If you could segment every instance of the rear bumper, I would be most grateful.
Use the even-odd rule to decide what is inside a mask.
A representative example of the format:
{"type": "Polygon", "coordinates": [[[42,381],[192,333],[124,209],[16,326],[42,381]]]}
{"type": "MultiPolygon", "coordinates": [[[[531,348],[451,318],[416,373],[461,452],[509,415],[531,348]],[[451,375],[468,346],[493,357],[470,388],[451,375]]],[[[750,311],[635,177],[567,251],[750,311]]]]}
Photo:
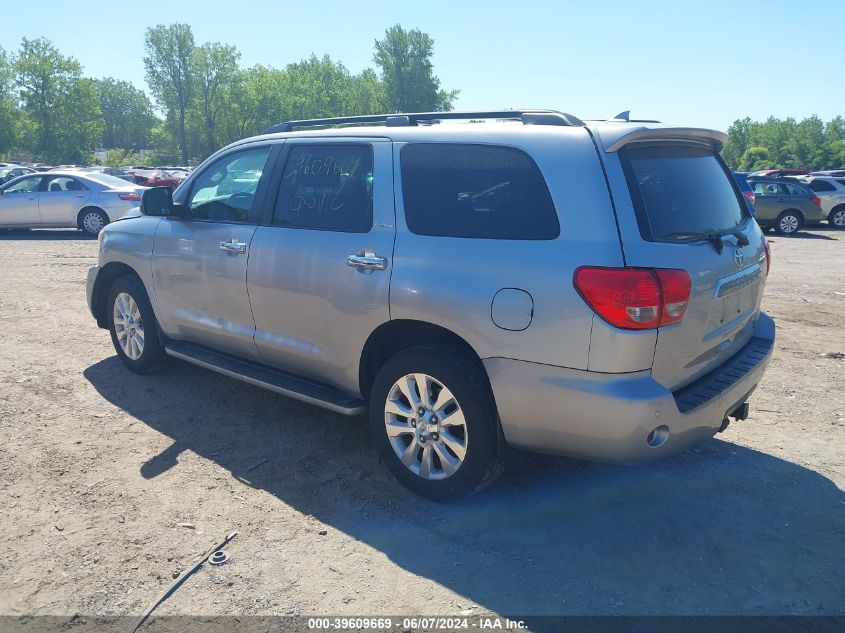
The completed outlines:
{"type": "Polygon", "coordinates": [[[492,386],[506,440],[513,446],[532,451],[565,455],[604,462],[633,463],[647,461],[674,453],[712,436],[718,431],[725,417],[745,401],[758,384],[771,358],[775,336],[774,321],[762,311],[758,316],[752,339],[746,346],[722,365],[693,383],[673,393],[655,381],[649,372],[610,374],[569,369],[509,359],[493,358],[484,361],[492,386]],[[652,448],[647,441],[648,434],[658,426],[668,427],[668,438],[660,445],[652,448]]]}

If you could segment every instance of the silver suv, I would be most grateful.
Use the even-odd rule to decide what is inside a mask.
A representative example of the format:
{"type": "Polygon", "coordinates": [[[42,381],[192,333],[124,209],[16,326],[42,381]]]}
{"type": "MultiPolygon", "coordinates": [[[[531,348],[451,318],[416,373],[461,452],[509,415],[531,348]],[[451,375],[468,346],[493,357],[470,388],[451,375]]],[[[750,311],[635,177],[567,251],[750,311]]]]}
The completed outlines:
{"type": "Polygon", "coordinates": [[[288,122],[222,149],[206,160],[176,191],[152,189],[144,193],[140,215],[110,224],[100,234],[99,264],[89,272],[87,290],[90,309],[100,327],[109,329],[119,358],[135,373],[150,372],[171,356],[346,415],[368,414],[374,441],[396,478],[416,493],[439,500],[458,499],[479,489],[499,475],[506,446],[610,462],[639,462],[679,451],[748,415],[748,401],[770,360],[775,336],[773,320],[759,309],[769,262],[769,248],[718,152],[727,139],[721,132],[615,120],[588,124],[563,113],[536,110],[388,115],[288,122]]]}

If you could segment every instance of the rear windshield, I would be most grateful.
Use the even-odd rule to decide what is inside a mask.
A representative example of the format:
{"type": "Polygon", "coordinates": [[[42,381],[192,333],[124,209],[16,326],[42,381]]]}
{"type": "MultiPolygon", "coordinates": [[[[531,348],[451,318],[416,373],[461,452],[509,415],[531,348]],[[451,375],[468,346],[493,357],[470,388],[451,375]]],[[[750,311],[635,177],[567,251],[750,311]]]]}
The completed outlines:
{"type": "Polygon", "coordinates": [[[679,241],[699,235],[726,231],[743,223],[749,215],[739,197],[733,178],[713,151],[691,146],[632,145],[622,150],[620,156],[636,212],[641,235],[648,241],[679,241]]]}

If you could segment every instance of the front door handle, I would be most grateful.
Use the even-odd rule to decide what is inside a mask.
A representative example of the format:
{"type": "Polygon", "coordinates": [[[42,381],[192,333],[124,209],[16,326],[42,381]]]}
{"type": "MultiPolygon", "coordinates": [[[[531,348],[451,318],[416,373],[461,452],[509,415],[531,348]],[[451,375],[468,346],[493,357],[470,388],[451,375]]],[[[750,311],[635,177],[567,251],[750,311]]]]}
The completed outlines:
{"type": "Polygon", "coordinates": [[[241,242],[233,241],[221,241],[219,244],[219,248],[230,255],[234,255],[241,254],[246,252],[246,244],[241,242]]]}
{"type": "Polygon", "coordinates": [[[387,259],[383,257],[379,257],[375,253],[365,252],[363,254],[351,255],[348,256],[347,263],[349,266],[367,270],[384,270],[387,266],[387,259]]]}

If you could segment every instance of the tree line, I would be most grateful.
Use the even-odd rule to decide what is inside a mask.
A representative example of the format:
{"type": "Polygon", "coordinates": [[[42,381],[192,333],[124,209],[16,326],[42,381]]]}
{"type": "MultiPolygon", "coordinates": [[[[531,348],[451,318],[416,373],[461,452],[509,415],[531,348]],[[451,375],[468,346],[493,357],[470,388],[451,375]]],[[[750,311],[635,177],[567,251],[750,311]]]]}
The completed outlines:
{"type": "Polygon", "coordinates": [[[755,122],[748,118],[735,121],[728,129],[729,141],[722,153],[730,169],[741,171],[753,171],[765,169],[790,167],[817,170],[845,168],[845,119],[840,115],[825,123],[815,115],[799,121],[792,118],[780,119],[771,116],[764,122],[755,122]]]}
{"type": "Polygon", "coordinates": [[[37,161],[59,164],[90,162],[93,148],[111,148],[106,161],[114,164],[139,162],[136,151],[151,148],[155,154],[142,160],[160,164],[197,162],[220,147],[238,139],[255,134],[280,121],[309,118],[406,111],[449,111],[458,91],[442,89],[432,65],[433,39],[418,29],[407,30],[398,24],[387,29],[383,38],[375,41],[373,59],[376,68],[354,73],[328,55],[312,56],[280,68],[267,65],[241,66],[238,48],[217,42],[196,43],[190,25],[176,24],[154,26],[146,30],[143,61],[151,100],[145,91],[117,78],[86,78],[81,64],[71,56],[63,55],[47,38],[23,39],[18,52],[7,52],[0,46],[0,159],[28,155],[37,161]]]}

